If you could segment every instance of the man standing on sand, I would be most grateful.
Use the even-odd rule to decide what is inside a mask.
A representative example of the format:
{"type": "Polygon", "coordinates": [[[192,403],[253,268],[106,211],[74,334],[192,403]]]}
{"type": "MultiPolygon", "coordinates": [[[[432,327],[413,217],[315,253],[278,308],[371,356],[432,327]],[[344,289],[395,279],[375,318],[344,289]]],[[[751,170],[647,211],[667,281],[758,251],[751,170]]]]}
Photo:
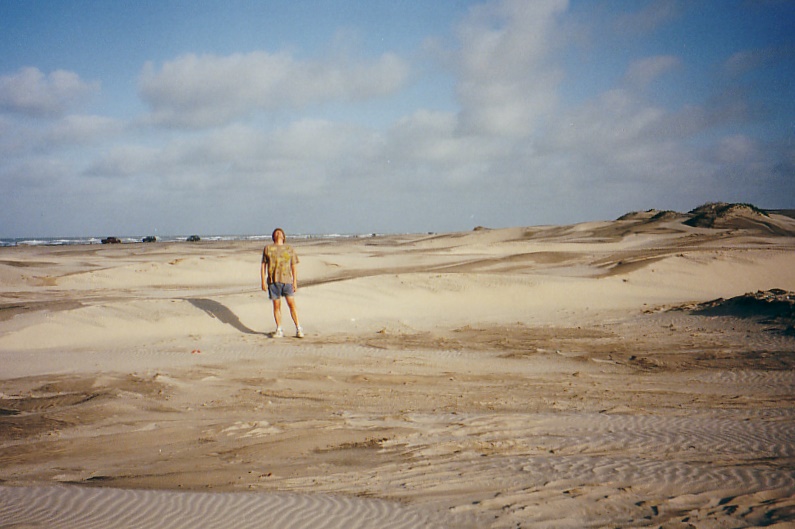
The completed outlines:
{"type": "Polygon", "coordinates": [[[297,278],[296,265],[300,262],[294,248],[285,244],[285,233],[280,227],[273,231],[272,237],[274,244],[264,247],[261,268],[261,274],[262,290],[268,292],[273,304],[273,313],[277,328],[272,337],[279,338],[284,336],[281,324],[281,298],[285,297],[293,320],[296,327],[296,337],[303,338],[304,334],[298,318],[294,297],[297,290],[297,278]]]}

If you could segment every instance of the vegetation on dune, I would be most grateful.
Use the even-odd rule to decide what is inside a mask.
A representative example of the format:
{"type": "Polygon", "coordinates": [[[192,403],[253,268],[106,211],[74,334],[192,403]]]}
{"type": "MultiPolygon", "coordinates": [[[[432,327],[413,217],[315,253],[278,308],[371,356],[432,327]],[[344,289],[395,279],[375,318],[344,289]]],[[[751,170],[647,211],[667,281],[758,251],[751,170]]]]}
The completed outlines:
{"type": "Polygon", "coordinates": [[[690,211],[689,214],[698,216],[701,215],[708,215],[718,217],[724,217],[733,213],[741,213],[746,211],[766,217],[770,217],[765,211],[751,204],[745,203],[735,203],[714,202],[710,203],[706,203],[690,211]]]}

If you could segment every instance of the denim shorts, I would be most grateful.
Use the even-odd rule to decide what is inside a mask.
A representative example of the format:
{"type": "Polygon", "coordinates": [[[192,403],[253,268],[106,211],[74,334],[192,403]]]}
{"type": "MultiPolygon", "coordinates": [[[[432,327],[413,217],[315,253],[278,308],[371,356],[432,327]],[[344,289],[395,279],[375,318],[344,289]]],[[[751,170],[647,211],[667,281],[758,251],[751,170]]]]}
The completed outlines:
{"type": "Polygon", "coordinates": [[[294,297],[294,292],[293,285],[290,283],[272,283],[268,285],[269,299],[274,300],[280,299],[282,296],[287,297],[294,297]]]}

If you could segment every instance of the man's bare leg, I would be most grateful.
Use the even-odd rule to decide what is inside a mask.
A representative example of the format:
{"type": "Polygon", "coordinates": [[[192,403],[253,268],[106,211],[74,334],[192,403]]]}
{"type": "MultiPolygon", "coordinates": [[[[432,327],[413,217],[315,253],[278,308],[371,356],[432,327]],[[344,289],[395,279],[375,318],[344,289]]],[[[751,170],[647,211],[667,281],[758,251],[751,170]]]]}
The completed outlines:
{"type": "Polygon", "coordinates": [[[296,327],[300,327],[295,300],[293,296],[285,296],[292,319],[294,322],[296,327]]]}
{"type": "Polygon", "coordinates": [[[285,296],[287,301],[291,316],[296,328],[296,336],[303,339],[303,331],[299,322],[295,300],[292,296],[285,296]]]}
{"type": "Polygon", "coordinates": [[[277,330],[281,328],[281,299],[273,299],[273,312],[274,318],[277,328],[277,330]]]}

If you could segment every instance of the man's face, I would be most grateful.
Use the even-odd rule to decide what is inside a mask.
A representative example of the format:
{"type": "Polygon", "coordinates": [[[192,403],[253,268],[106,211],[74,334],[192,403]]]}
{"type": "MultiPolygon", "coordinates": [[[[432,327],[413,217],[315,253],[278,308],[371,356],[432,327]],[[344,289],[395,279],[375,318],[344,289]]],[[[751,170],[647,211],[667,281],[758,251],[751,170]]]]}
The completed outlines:
{"type": "Polygon", "coordinates": [[[283,232],[279,231],[277,231],[274,235],[274,242],[278,244],[283,244],[285,240],[285,236],[283,232]]]}

